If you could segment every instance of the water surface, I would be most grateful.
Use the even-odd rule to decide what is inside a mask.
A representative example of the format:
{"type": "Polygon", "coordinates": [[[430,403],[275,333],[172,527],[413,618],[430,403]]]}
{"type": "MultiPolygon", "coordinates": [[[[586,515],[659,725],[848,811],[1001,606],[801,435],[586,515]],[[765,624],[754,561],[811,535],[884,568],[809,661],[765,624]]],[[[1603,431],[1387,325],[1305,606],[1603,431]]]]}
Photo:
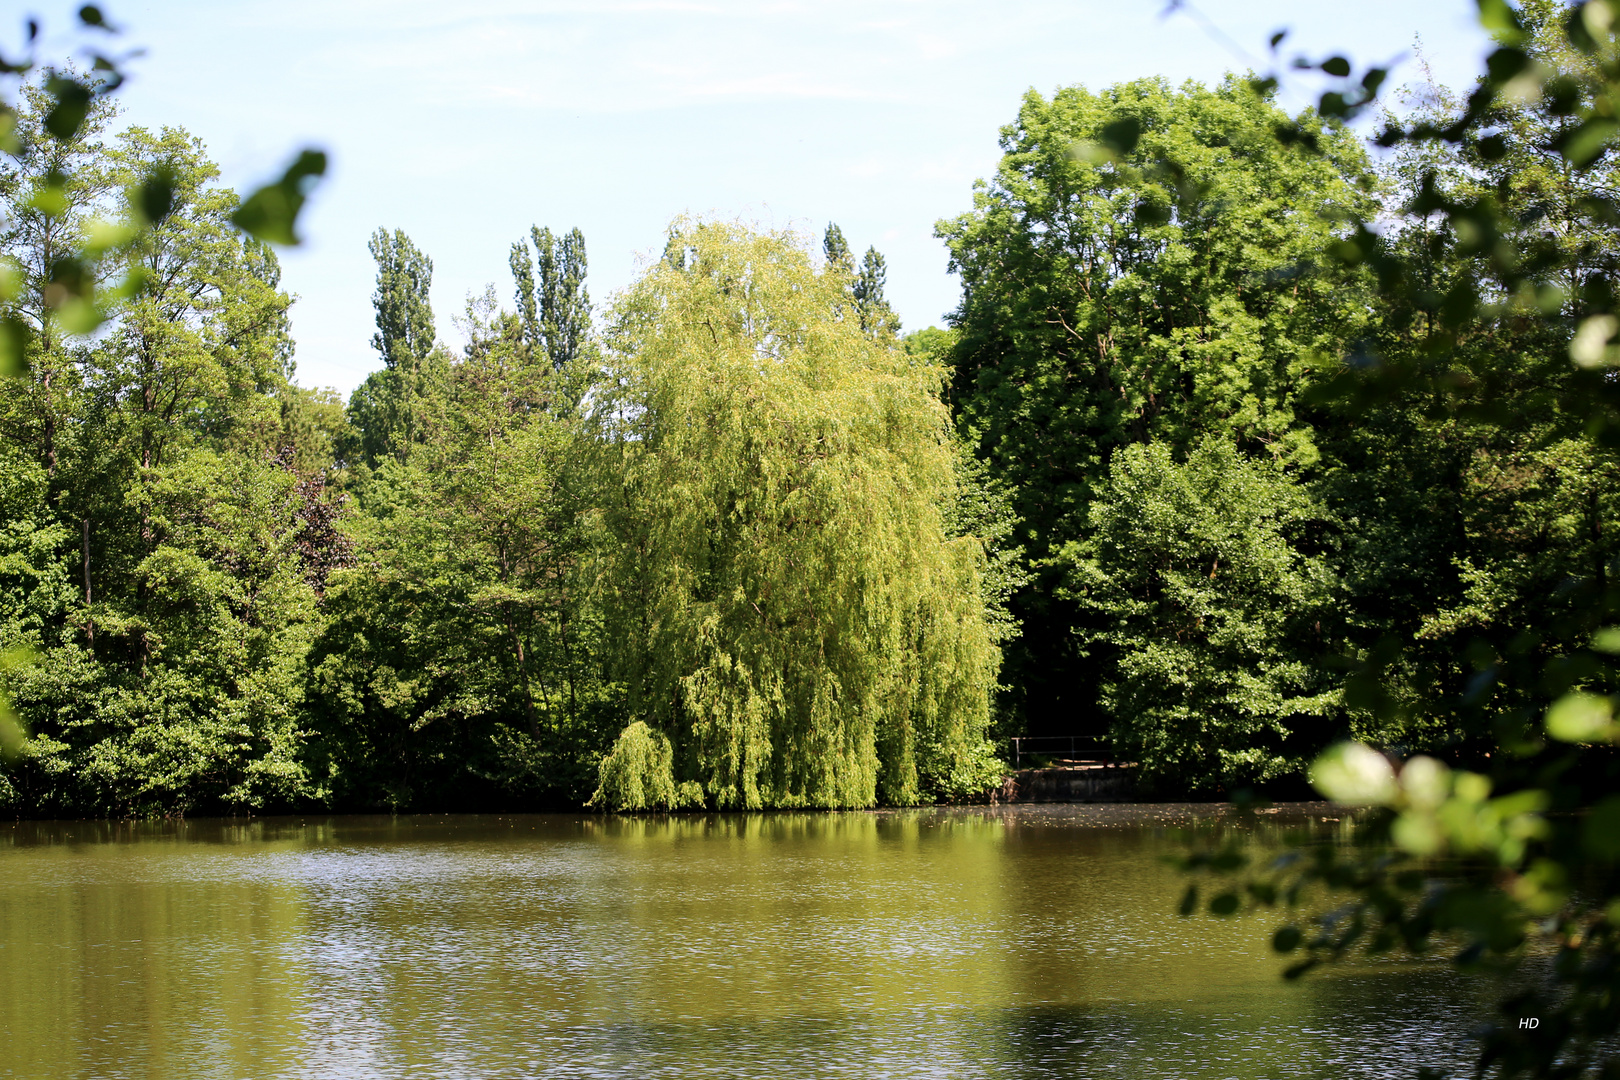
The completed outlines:
{"type": "MultiPolygon", "coordinates": [[[[1470,1059],[1469,1032],[1487,1015],[1480,989],[1441,963],[1381,962],[1284,985],[1267,943],[1275,918],[1182,919],[1172,913],[1183,882],[1160,858],[1182,845],[1166,828],[1195,810],[1152,806],[987,808],[886,813],[729,815],[636,819],[566,816],[275,819],[138,824],[71,822],[0,825],[0,1076],[114,1078],[896,1077],[1347,1078],[1412,1076],[1422,1062],[1462,1074],[1470,1059]]],[[[1310,806],[1281,814],[1318,822],[1329,813],[1310,806]]],[[[1276,841],[1264,827],[1251,840],[1260,848],[1276,841]]]]}

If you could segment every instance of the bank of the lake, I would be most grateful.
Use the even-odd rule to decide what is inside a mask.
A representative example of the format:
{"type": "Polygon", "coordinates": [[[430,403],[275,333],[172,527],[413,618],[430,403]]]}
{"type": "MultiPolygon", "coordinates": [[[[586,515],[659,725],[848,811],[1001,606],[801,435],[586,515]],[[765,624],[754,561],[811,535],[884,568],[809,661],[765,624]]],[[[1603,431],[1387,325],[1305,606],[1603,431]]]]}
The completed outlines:
{"type": "Polygon", "coordinates": [[[1178,876],[1160,857],[1177,848],[1176,826],[1207,821],[1247,830],[1254,845],[1276,844],[1283,828],[1308,827],[1330,843],[1340,815],[1320,803],[1279,806],[1251,828],[1221,805],[1000,806],[836,814],[301,818],[159,822],[20,822],[0,829],[0,1076],[165,1077],[1006,1077],[1377,1077],[1409,1074],[1417,1062],[1463,1069],[1486,998],[1443,963],[1367,963],[1286,986],[1266,945],[1269,921],[1177,918],[1178,876]]]}

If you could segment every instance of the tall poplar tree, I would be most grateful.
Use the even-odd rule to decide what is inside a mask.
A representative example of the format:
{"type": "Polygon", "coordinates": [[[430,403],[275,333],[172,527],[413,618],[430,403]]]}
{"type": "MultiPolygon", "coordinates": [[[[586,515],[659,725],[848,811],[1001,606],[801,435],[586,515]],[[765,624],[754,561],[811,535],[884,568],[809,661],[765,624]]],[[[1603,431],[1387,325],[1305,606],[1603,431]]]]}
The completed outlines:
{"type": "Polygon", "coordinates": [[[874,334],[879,333],[896,334],[899,330],[899,321],[885,297],[886,265],[884,258],[874,247],[869,247],[864,255],[859,273],[852,288],[858,320],[863,331],[874,334]]]}
{"type": "MultiPolygon", "coordinates": [[[[847,240],[837,223],[829,223],[824,233],[822,247],[826,269],[846,278],[845,290],[851,299],[853,311],[862,330],[870,334],[897,335],[900,328],[898,319],[885,298],[886,264],[883,256],[873,247],[869,247],[857,269],[847,240]]],[[[841,313],[845,309],[841,304],[838,309],[841,313]]]]}
{"type": "Polygon", "coordinates": [[[514,278],[519,317],[522,321],[524,338],[534,356],[547,358],[554,370],[560,370],[578,356],[591,334],[591,304],[585,284],[587,262],[584,235],[576,226],[565,235],[554,235],[549,228],[531,227],[530,240],[535,251],[532,259],[522,240],[512,245],[508,263],[514,278]]]}
{"type": "Polygon", "coordinates": [[[440,380],[443,359],[435,355],[436,330],[430,297],[433,267],[431,259],[418,249],[402,230],[377,229],[367,244],[377,266],[377,286],[372,298],[377,328],[370,342],[383,361],[384,369],[370,376],[351,398],[350,417],[360,436],[362,457],[373,466],[386,456],[407,459],[411,445],[422,438],[422,404],[440,380]]]}

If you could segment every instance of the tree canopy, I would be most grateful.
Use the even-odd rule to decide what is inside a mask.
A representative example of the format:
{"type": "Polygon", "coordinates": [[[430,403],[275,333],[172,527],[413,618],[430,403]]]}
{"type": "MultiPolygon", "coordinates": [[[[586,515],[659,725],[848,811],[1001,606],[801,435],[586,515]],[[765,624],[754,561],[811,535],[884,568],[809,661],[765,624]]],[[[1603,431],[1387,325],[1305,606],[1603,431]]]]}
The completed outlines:
{"type": "Polygon", "coordinates": [[[997,653],[983,612],[981,546],[971,537],[948,537],[942,513],[956,482],[939,368],[909,358],[893,339],[871,336],[847,304],[847,271],[834,259],[818,270],[799,238],[711,222],[676,226],[662,259],[614,307],[606,337],[605,376],[594,410],[604,454],[602,526],[610,539],[601,573],[612,662],[637,720],[604,762],[597,800],[612,806],[863,806],[959,792],[977,783],[997,653]]]}
{"type": "Polygon", "coordinates": [[[994,177],[976,188],[972,211],[937,225],[963,286],[951,359],[951,399],[958,427],[997,476],[1012,484],[1022,540],[1039,570],[1013,604],[1029,631],[1008,659],[1017,712],[1028,730],[1081,728],[1102,673],[1073,635],[1083,614],[1054,596],[1067,545],[1088,533],[1088,512],[1119,446],[1163,440],[1182,453],[1212,433],[1295,467],[1311,466],[1320,452],[1300,395],[1367,330],[1366,286],[1325,253],[1353,217],[1370,211],[1375,183],[1365,152],[1348,132],[1317,124],[1321,154],[1279,144],[1273,132],[1288,117],[1240,80],[1231,78],[1214,88],[1143,79],[1094,92],[1071,86],[1047,98],[1031,91],[1001,135],[1003,158],[994,177]]]}

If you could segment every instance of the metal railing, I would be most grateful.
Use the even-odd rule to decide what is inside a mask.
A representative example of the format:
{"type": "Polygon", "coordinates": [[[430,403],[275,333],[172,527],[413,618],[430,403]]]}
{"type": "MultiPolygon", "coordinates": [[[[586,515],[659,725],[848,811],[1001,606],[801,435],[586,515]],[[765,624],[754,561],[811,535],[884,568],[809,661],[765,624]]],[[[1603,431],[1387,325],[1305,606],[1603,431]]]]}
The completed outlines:
{"type": "Polygon", "coordinates": [[[1081,760],[1096,761],[1108,766],[1114,765],[1110,742],[1106,738],[1091,736],[1019,736],[1010,739],[1014,767],[1021,765],[1022,757],[1026,755],[1073,761],[1081,760]]]}

